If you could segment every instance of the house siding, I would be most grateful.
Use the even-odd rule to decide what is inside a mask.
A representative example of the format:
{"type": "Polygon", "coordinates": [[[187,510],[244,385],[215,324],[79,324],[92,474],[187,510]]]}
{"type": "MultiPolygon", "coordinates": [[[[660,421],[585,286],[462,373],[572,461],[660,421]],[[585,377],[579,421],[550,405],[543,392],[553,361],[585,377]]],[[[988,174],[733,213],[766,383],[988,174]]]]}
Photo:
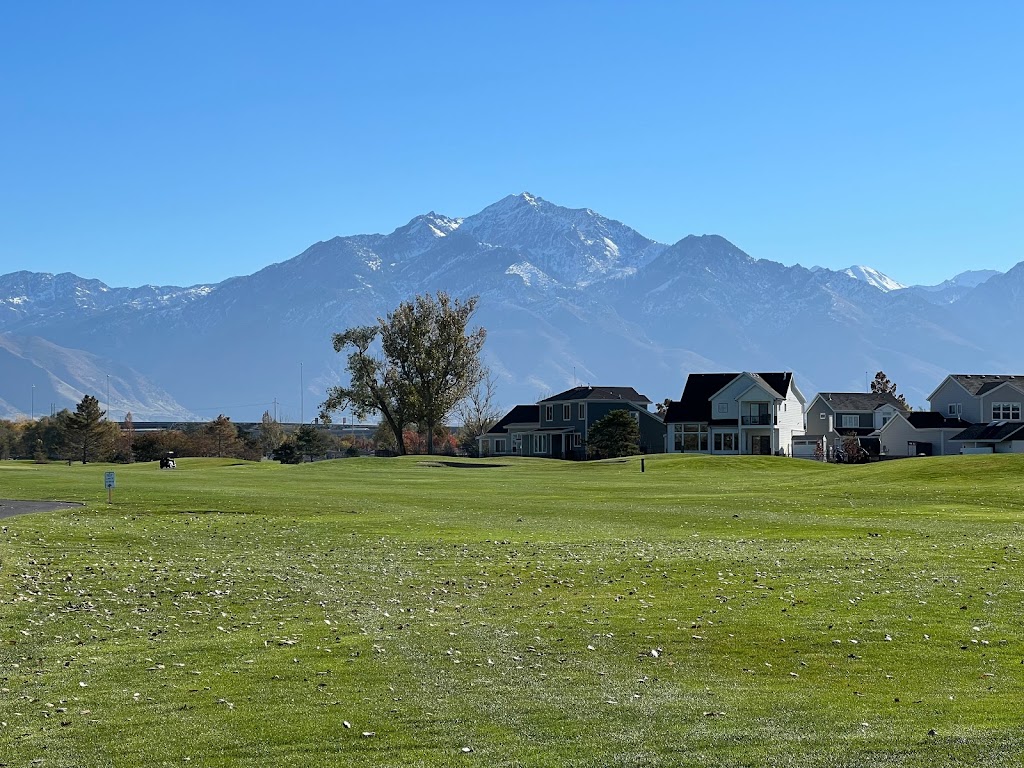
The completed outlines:
{"type": "Polygon", "coordinates": [[[793,436],[804,434],[804,427],[805,417],[802,404],[795,393],[795,385],[791,385],[786,399],[778,405],[778,411],[777,426],[779,434],[779,443],[775,448],[790,451],[793,436]]]}
{"type": "Polygon", "coordinates": [[[925,442],[930,443],[932,447],[932,455],[937,456],[959,454],[959,444],[949,442],[951,438],[961,430],[957,428],[949,429],[916,429],[905,419],[901,417],[896,417],[880,431],[879,437],[882,451],[888,456],[895,457],[918,455],[909,451],[908,442],[913,441],[918,443],[925,442]]]}
{"type": "Polygon", "coordinates": [[[979,404],[982,417],[978,422],[985,422],[993,420],[992,411],[992,405],[997,402],[1002,403],[1019,403],[1024,409],[1024,392],[1019,391],[1015,386],[1007,385],[998,388],[979,397],[979,404]]]}
{"type": "Polygon", "coordinates": [[[934,393],[932,398],[929,402],[930,410],[945,415],[950,415],[948,409],[949,404],[962,404],[962,411],[958,414],[953,414],[969,422],[976,423],[987,422],[982,413],[981,400],[970,394],[958,383],[953,379],[947,378],[934,393]]]}

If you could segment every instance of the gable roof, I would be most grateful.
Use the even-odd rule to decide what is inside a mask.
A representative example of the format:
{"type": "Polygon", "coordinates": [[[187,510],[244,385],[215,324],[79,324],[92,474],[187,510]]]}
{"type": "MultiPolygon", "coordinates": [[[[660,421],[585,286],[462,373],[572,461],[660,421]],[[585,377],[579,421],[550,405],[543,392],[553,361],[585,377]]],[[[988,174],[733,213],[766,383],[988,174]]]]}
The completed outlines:
{"type": "Polygon", "coordinates": [[[983,394],[998,385],[1007,382],[1012,382],[1019,387],[1024,387],[1024,375],[992,374],[950,374],[943,381],[927,398],[929,402],[948,380],[952,380],[956,382],[972,396],[983,394]]]}
{"type": "Polygon", "coordinates": [[[578,386],[537,402],[546,403],[560,401],[607,400],[620,400],[640,404],[650,404],[651,402],[647,397],[639,393],[633,387],[606,387],[578,386]]]}
{"type": "Polygon", "coordinates": [[[998,382],[988,382],[981,387],[978,392],[978,396],[984,395],[1003,387],[1007,386],[1014,390],[1019,394],[1024,392],[1024,377],[1015,377],[1006,381],[998,382]]]}
{"type": "Polygon", "coordinates": [[[852,411],[871,412],[889,404],[902,412],[907,410],[892,393],[861,393],[839,392],[820,392],[814,400],[821,399],[823,403],[836,412],[843,411],[852,411]]]}
{"type": "Polygon", "coordinates": [[[523,423],[532,424],[539,424],[540,412],[539,405],[517,405],[494,425],[490,428],[486,434],[503,434],[507,433],[506,426],[510,424],[519,424],[523,423]]]}
{"type": "Polygon", "coordinates": [[[970,441],[1001,442],[1007,440],[1024,440],[1024,422],[1018,421],[1008,421],[1002,422],[998,421],[988,424],[979,424],[971,426],[949,439],[953,441],[970,441]]]}
{"type": "Polygon", "coordinates": [[[671,401],[664,417],[664,422],[703,422],[710,421],[712,414],[711,397],[726,386],[740,374],[734,373],[690,373],[687,378],[684,390],[679,401],[671,401]]]}
{"type": "MultiPolygon", "coordinates": [[[[755,383],[770,393],[782,399],[786,398],[791,388],[804,403],[803,398],[793,381],[793,372],[733,372],[729,373],[692,373],[688,375],[684,390],[679,401],[671,401],[664,416],[665,423],[692,422],[712,422],[712,398],[741,376],[746,375],[755,383]]],[[[730,419],[726,423],[733,423],[736,419],[730,419]]]]}

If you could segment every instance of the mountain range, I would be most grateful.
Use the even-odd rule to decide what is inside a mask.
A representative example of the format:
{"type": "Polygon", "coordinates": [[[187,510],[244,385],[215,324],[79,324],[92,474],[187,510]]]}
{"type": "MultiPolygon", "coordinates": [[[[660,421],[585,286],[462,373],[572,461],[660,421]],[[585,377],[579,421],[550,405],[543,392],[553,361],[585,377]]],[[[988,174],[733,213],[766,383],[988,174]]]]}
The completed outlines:
{"type": "Polygon", "coordinates": [[[1006,272],[967,271],[936,286],[905,286],[866,266],[837,270],[793,266],[751,257],[720,235],[689,235],[671,246],[656,242],[623,224],[586,209],[567,209],[525,192],[509,196],[462,220],[430,212],[387,234],[354,235],[315,243],[297,257],[212,285],[115,288],[77,275],[16,272],[0,277],[0,417],[39,414],[74,406],[84,394],[94,394],[117,420],[130,410],[136,420],[208,420],[223,412],[237,420],[258,420],[265,410],[285,421],[312,420],[327,387],[344,379],[344,360],[331,347],[331,334],[351,326],[369,324],[415,294],[440,290],[481,297],[476,321],[489,331],[484,356],[496,377],[501,405],[530,402],[579,383],[635,387],[654,401],[679,396],[689,371],[793,370],[802,391],[862,391],[875,372],[883,369],[913,404],[924,407],[926,397],[949,372],[1020,372],[1024,367],[1012,341],[1024,324],[1024,261],[1006,272]]]}

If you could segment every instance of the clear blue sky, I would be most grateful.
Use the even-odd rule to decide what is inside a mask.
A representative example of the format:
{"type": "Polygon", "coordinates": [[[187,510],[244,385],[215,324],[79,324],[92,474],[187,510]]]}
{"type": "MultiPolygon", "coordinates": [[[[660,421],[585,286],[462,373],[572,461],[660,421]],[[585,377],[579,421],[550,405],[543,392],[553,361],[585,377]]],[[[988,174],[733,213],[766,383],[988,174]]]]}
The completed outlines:
{"type": "Polygon", "coordinates": [[[69,271],[117,285],[213,282],[290,258],[318,239],[365,232],[388,232],[427,210],[463,217],[510,193],[529,191],[561,205],[592,208],[664,243],[703,232],[721,234],[755,257],[808,265],[869,264],[906,283],[937,282],[967,268],[1006,269],[1024,258],[1024,2],[867,2],[575,2],[463,3],[49,2],[6,3],[0,11],[0,270],[69,271]]]}

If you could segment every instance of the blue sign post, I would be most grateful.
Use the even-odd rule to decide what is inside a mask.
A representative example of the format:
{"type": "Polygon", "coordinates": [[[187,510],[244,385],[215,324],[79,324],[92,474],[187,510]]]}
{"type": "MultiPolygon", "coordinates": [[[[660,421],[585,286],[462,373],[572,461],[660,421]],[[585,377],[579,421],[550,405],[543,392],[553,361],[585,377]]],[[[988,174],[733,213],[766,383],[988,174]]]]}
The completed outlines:
{"type": "Polygon", "coordinates": [[[104,482],[108,495],[108,505],[112,503],[112,492],[115,487],[115,472],[109,471],[105,473],[104,482]]]}

